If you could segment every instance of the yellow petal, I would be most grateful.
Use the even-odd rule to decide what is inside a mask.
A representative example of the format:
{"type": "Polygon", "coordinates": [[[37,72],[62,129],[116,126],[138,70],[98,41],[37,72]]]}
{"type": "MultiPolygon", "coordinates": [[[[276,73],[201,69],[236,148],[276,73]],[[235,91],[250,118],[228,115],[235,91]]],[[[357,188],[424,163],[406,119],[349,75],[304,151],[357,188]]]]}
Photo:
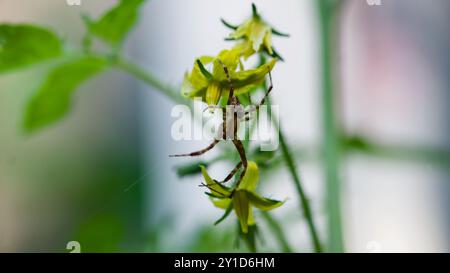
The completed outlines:
{"type": "MultiPolygon", "coordinates": [[[[263,44],[270,54],[272,54],[272,50],[271,35],[272,30],[270,26],[265,23],[259,16],[254,16],[250,19],[246,20],[243,24],[239,26],[237,30],[231,33],[230,37],[236,39],[246,38],[252,48],[253,52],[257,52],[263,49],[263,44]]],[[[247,55],[249,52],[247,50],[247,55]]]]}
{"type": "Polygon", "coordinates": [[[256,225],[256,222],[253,215],[253,209],[250,205],[249,211],[248,224],[249,226],[256,225]]]}
{"type": "Polygon", "coordinates": [[[214,206],[218,208],[225,209],[227,209],[229,206],[231,202],[231,199],[229,198],[224,198],[220,199],[216,198],[211,198],[211,200],[214,206]]]}
{"type": "Polygon", "coordinates": [[[239,187],[239,189],[244,189],[250,191],[254,191],[256,188],[257,184],[259,180],[259,174],[258,167],[256,163],[252,161],[250,161],[249,160],[247,169],[242,181],[239,187]]]}
{"type": "Polygon", "coordinates": [[[264,46],[270,55],[273,55],[272,44],[272,34],[270,30],[269,32],[267,32],[264,38],[263,45],[264,43],[264,46]]]}
{"type": "MultiPolygon", "coordinates": [[[[253,55],[256,52],[253,50],[252,43],[247,40],[244,41],[238,44],[233,48],[237,50],[238,50],[241,56],[244,57],[245,60],[249,57],[253,55]]],[[[243,70],[242,68],[241,70],[243,70]]]]}
{"type": "Polygon", "coordinates": [[[251,31],[248,35],[248,39],[252,42],[252,46],[254,50],[256,52],[260,50],[266,35],[271,32],[271,28],[258,19],[254,19],[252,24],[251,31]]]}
{"type": "Polygon", "coordinates": [[[232,79],[234,87],[236,88],[236,95],[240,95],[252,89],[248,85],[253,85],[257,86],[263,83],[267,74],[272,70],[276,62],[276,59],[272,59],[271,61],[255,69],[246,70],[242,71],[236,72],[232,79]]]}
{"type": "Polygon", "coordinates": [[[220,98],[222,89],[219,83],[213,82],[209,84],[206,91],[206,95],[205,99],[207,104],[210,105],[217,105],[218,102],[220,98]]]}
{"type": "Polygon", "coordinates": [[[218,80],[219,81],[226,81],[227,79],[223,66],[225,66],[227,69],[230,76],[233,75],[239,64],[241,53],[241,52],[239,48],[233,48],[233,49],[221,51],[214,61],[213,73],[214,79],[218,80]]]}
{"type": "Polygon", "coordinates": [[[238,190],[234,193],[233,200],[233,201],[235,212],[239,220],[241,228],[243,233],[248,233],[248,227],[249,211],[250,205],[249,207],[249,202],[247,196],[245,192],[240,190],[238,190]]]}
{"type": "MultiPolygon", "coordinates": [[[[181,92],[184,97],[190,98],[201,95],[202,91],[206,90],[209,83],[208,79],[203,75],[197,63],[195,61],[192,71],[189,73],[185,73],[184,79],[182,85],[181,92]]],[[[208,64],[214,61],[214,57],[208,56],[202,56],[198,59],[204,64],[208,64]]]]}
{"type": "Polygon", "coordinates": [[[228,188],[222,185],[211,178],[207,172],[205,167],[204,166],[200,166],[203,176],[206,182],[206,185],[211,192],[211,195],[215,196],[219,198],[222,198],[230,196],[231,192],[228,188]]]}
{"type": "Polygon", "coordinates": [[[246,36],[250,32],[250,28],[252,24],[252,20],[254,19],[249,19],[247,20],[239,26],[237,30],[230,34],[230,37],[235,39],[239,39],[246,36]]]}

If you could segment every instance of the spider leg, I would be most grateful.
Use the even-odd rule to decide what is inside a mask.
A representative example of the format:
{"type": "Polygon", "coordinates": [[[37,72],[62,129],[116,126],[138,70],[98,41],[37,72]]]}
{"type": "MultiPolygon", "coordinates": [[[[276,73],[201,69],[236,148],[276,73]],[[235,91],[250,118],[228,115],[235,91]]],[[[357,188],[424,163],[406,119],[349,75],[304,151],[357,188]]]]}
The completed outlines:
{"type": "Polygon", "coordinates": [[[201,150],[190,153],[185,154],[181,154],[169,155],[169,157],[188,157],[188,156],[192,157],[199,156],[207,152],[216,146],[220,141],[220,139],[215,139],[213,143],[212,143],[208,146],[205,148],[201,150]]]}
{"type": "MultiPolygon", "coordinates": [[[[242,171],[234,189],[231,194],[232,197],[234,193],[238,187],[242,180],[246,172],[248,163],[247,160],[244,147],[242,143],[237,137],[237,125],[238,119],[236,111],[233,111],[233,137],[232,139],[233,143],[238,151],[241,161],[243,167],[243,171],[242,171]]],[[[219,60],[219,61],[223,68],[229,84],[230,88],[230,101],[227,103],[235,107],[239,105],[239,101],[235,95],[234,97],[234,89],[231,78],[229,74],[229,72],[226,66],[219,60]]]]}
{"type": "Polygon", "coordinates": [[[235,167],[228,175],[223,181],[219,182],[220,183],[225,183],[229,181],[239,170],[242,166],[242,161],[240,161],[235,167]]]}
{"type": "Polygon", "coordinates": [[[247,169],[248,164],[246,156],[244,147],[241,141],[237,139],[235,139],[234,138],[233,143],[238,151],[238,152],[240,156],[243,167],[243,169],[239,177],[233,190],[231,194],[232,197],[234,193],[239,186],[242,181],[247,169]]]}
{"type": "Polygon", "coordinates": [[[231,194],[232,197],[235,191],[239,186],[242,181],[242,180],[245,175],[247,169],[247,165],[248,165],[247,159],[244,146],[241,140],[238,139],[237,134],[237,114],[235,111],[234,116],[234,137],[232,141],[236,148],[239,154],[243,167],[243,169],[237,181],[234,189],[231,194]]]}
{"type": "MultiPolygon", "coordinates": [[[[228,197],[226,196],[222,193],[216,190],[204,183],[202,183],[198,186],[201,187],[205,187],[212,191],[213,192],[214,192],[224,197],[228,197]]],[[[213,180],[216,182],[218,181],[213,180]]]]}
{"type": "Polygon", "coordinates": [[[222,112],[222,139],[225,140],[226,140],[227,134],[227,109],[223,109],[222,112]]]}
{"type": "MultiPolygon", "coordinates": [[[[269,75],[269,84],[270,82],[268,89],[259,104],[255,105],[251,110],[245,112],[244,115],[247,115],[251,113],[252,112],[257,111],[255,112],[259,111],[259,109],[265,102],[265,101],[268,97],[273,88],[273,83],[271,74],[270,69],[268,73],[269,75]]],[[[247,116],[245,120],[248,121],[249,119],[247,116]]]]}
{"type": "Polygon", "coordinates": [[[223,62],[219,59],[219,62],[222,66],[225,74],[227,78],[227,79],[230,89],[229,99],[230,97],[231,99],[235,97],[234,94],[234,89],[231,78],[229,72],[228,68],[225,66],[223,62]]]}

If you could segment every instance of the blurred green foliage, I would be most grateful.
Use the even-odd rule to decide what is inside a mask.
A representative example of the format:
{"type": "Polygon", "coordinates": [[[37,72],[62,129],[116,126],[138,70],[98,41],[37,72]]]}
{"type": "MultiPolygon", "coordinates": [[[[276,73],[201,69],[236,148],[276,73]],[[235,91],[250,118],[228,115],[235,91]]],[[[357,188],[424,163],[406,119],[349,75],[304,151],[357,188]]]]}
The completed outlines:
{"type": "Polygon", "coordinates": [[[84,19],[90,34],[97,37],[113,46],[119,45],[125,38],[127,34],[136,22],[138,18],[139,7],[146,1],[144,0],[121,0],[118,5],[108,11],[100,18],[96,21],[91,20],[88,16],[84,16],[84,19]]]}
{"type": "MultiPolygon", "coordinates": [[[[92,77],[105,68],[114,64],[107,53],[89,54],[90,48],[85,49],[91,45],[85,41],[80,42],[80,48],[87,50],[69,61],[51,68],[41,86],[35,93],[28,104],[25,115],[24,127],[27,132],[33,132],[45,126],[61,119],[68,111],[70,107],[72,94],[82,83],[92,77]]],[[[37,63],[55,57],[65,57],[74,55],[73,53],[63,49],[63,45],[57,35],[51,31],[37,26],[29,25],[20,25],[0,24],[0,73],[13,69],[24,67],[25,65],[37,63]]],[[[124,39],[137,20],[140,6],[146,1],[143,0],[123,0],[108,11],[96,21],[90,20],[86,14],[84,17],[87,28],[87,38],[96,37],[110,45],[115,52],[118,46],[124,39]]]]}
{"type": "Polygon", "coordinates": [[[19,24],[21,25],[0,24],[0,73],[11,71],[9,70],[20,68],[27,65],[39,62],[62,55],[62,46],[58,37],[50,31],[36,26],[19,24]]]}
{"type": "Polygon", "coordinates": [[[96,215],[82,224],[81,225],[76,233],[75,238],[81,245],[81,251],[90,253],[95,252],[116,252],[121,250],[120,245],[123,239],[124,233],[124,227],[120,218],[116,215],[108,213],[101,213],[103,214],[96,215]]]}
{"type": "Polygon", "coordinates": [[[64,116],[68,111],[70,106],[72,94],[81,83],[101,71],[107,65],[104,59],[93,57],[84,57],[74,61],[62,64],[52,69],[47,76],[43,84],[32,98],[26,110],[24,127],[29,132],[33,131],[58,120],[64,116]]]}

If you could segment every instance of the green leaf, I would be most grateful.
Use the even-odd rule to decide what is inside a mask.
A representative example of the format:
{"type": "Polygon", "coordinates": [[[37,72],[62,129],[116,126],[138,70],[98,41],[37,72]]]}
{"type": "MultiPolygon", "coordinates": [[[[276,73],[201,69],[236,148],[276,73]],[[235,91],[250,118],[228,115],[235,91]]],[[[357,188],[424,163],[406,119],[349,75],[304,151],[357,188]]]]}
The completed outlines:
{"type": "Polygon", "coordinates": [[[262,197],[253,192],[245,190],[241,190],[246,194],[246,196],[251,204],[259,209],[264,211],[268,211],[273,209],[279,207],[284,204],[284,202],[267,198],[262,197]]]}
{"type": "Polygon", "coordinates": [[[194,175],[201,173],[201,170],[200,165],[202,165],[206,167],[208,166],[208,163],[203,161],[198,161],[200,162],[196,162],[181,166],[178,166],[176,169],[177,175],[180,177],[182,177],[194,175]]]}
{"type": "Polygon", "coordinates": [[[66,114],[70,107],[72,94],[79,85],[84,81],[92,77],[103,69],[107,62],[103,59],[92,57],[85,57],[80,59],[60,65],[50,71],[45,81],[28,104],[25,115],[25,120],[24,127],[29,132],[33,131],[58,120],[66,114]]]}
{"type": "Polygon", "coordinates": [[[119,45],[124,39],[137,20],[140,6],[144,3],[145,0],[120,0],[120,2],[114,7],[108,11],[97,21],[92,21],[85,17],[85,21],[87,25],[89,32],[93,35],[114,46],[119,45]]]}
{"type": "Polygon", "coordinates": [[[258,148],[255,148],[251,154],[252,154],[252,157],[257,164],[261,167],[267,167],[267,166],[272,158],[273,159],[276,153],[275,151],[261,151],[258,146],[258,148]]]}
{"type": "Polygon", "coordinates": [[[101,213],[89,219],[78,227],[75,234],[75,239],[81,244],[81,252],[94,253],[116,252],[120,250],[120,244],[124,237],[125,233],[125,227],[118,215],[107,213],[101,213]]]}
{"type": "Polygon", "coordinates": [[[59,39],[55,34],[48,30],[39,27],[28,25],[22,25],[0,24],[0,73],[13,69],[19,68],[23,66],[46,60],[61,55],[62,51],[61,41],[59,39]]]}

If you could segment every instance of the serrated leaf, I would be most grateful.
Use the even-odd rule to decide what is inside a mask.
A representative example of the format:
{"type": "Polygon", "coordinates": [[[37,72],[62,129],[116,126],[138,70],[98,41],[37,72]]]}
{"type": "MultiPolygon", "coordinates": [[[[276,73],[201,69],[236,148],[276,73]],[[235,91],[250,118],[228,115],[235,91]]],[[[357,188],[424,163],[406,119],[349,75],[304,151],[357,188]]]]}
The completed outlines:
{"type": "Polygon", "coordinates": [[[68,111],[70,107],[72,95],[75,90],[79,85],[99,72],[106,66],[106,60],[93,57],[85,57],[80,59],[60,65],[50,71],[45,81],[28,104],[25,115],[24,127],[29,132],[34,131],[42,127],[58,120],[64,116],[68,111]]]}
{"type": "Polygon", "coordinates": [[[108,11],[97,21],[92,21],[85,18],[88,29],[91,34],[114,46],[119,45],[124,39],[137,20],[140,6],[144,3],[145,0],[120,0],[120,2],[114,7],[108,11]]]}
{"type": "Polygon", "coordinates": [[[61,42],[57,36],[52,32],[46,29],[35,26],[24,25],[0,24],[0,73],[10,70],[19,68],[23,66],[46,60],[61,55],[62,51],[62,47],[61,42]]]}

